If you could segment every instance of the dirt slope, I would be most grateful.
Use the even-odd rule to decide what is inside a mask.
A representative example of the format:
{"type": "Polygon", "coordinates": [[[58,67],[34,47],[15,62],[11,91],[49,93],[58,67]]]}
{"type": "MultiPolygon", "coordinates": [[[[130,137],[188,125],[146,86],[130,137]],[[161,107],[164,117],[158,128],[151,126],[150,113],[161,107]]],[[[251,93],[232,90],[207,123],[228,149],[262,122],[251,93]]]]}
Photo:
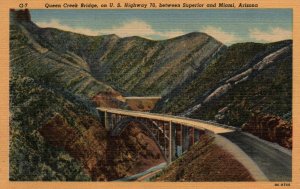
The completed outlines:
{"type": "Polygon", "coordinates": [[[214,143],[214,138],[210,136],[204,135],[200,142],[196,144],[185,154],[174,162],[167,168],[156,178],[153,180],[158,181],[179,181],[183,182],[188,181],[240,181],[253,181],[253,179],[248,171],[239,162],[234,159],[232,155],[225,151],[214,143]]]}

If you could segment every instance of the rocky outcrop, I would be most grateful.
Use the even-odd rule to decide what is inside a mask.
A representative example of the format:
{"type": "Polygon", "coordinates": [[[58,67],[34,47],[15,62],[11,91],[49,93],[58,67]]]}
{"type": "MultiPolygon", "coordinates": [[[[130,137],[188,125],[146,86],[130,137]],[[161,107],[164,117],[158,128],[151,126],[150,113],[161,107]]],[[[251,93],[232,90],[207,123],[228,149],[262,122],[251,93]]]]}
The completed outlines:
{"type": "Polygon", "coordinates": [[[256,115],[246,123],[242,125],[242,130],[248,132],[265,140],[271,141],[272,142],[277,143],[282,146],[291,149],[292,147],[292,125],[291,123],[284,120],[277,116],[271,115],[256,115]]]}
{"type": "Polygon", "coordinates": [[[31,22],[31,17],[30,13],[28,9],[21,10],[17,10],[11,9],[10,17],[10,21],[15,22],[31,22]]]}
{"type": "Polygon", "coordinates": [[[118,93],[108,92],[101,92],[103,93],[99,93],[93,97],[92,96],[92,100],[96,105],[98,107],[102,107],[119,108],[126,107],[127,105],[124,98],[118,93]]]}

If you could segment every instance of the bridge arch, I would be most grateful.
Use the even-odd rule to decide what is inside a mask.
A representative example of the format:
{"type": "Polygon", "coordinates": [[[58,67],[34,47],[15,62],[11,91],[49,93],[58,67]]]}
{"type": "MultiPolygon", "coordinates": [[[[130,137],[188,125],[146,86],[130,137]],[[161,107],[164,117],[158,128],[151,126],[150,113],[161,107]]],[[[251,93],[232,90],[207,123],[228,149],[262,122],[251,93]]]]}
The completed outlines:
{"type": "Polygon", "coordinates": [[[149,137],[152,138],[155,143],[159,149],[166,161],[168,161],[168,157],[166,149],[169,139],[169,137],[165,135],[165,134],[158,124],[153,121],[149,120],[141,119],[137,119],[130,117],[126,117],[121,119],[113,126],[113,127],[110,132],[111,137],[112,136],[120,136],[124,130],[128,127],[130,123],[138,123],[138,125],[142,127],[149,137]]]}

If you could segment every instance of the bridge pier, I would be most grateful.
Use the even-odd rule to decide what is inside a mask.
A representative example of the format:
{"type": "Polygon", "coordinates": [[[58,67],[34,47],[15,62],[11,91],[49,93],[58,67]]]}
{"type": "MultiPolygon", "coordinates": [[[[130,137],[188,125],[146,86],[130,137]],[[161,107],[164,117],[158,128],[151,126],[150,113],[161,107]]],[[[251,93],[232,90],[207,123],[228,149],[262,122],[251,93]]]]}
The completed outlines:
{"type": "Polygon", "coordinates": [[[183,139],[182,147],[182,151],[183,153],[188,150],[189,146],[189,128],[185,126],[183,126],[182,135],[182,141],[183,139]]]}
{"type": "Polygon", "coordinates": [[[195,142],[198,142],[200,138],[199,136],[200,132],[198,129],[195,129],[194,134],[194,138],[195,142]]]}
{"type": "Polygon", "coordinates": [[[194,128],[190,128],[191,132],[191,145],[190,146],[194,145],[195,141],[195,129],[194,128]]]}
{"type": "Polygon", "coordinates": [[[108,112],[106,110],[104,113],[104,125],[106,130],[109,131],[110,131],[111,127],[110,126],[110,116],[108,112]]]}
{"type": "Polygon", "coordinates": [[[180,124],[179,127],[179,132],[177,129],[176,134],[176,138],[178,143],[176,143],[176,157],[178,157],[182,155],[183,151],[183,125],[180,124]]]}
{"type": "MultiPolygon", "coordinates": [[[[164,152],[164,156],[167,157],[167,140],[165,136],[164,138],[164,147],[163,145],[164,152]]],[[[165,135],[166,131],[166,127],[163,121],[162,125],[163,129],[163,132],[165,135]]]]}
{"type": "Polygon", "coordinates": [[[175,153],[176,155],[175,147],[176,149],[176,130],[175,125],[173,128],[172,123],[170,120],[169,125],[169,156],[168,163],[170,163],[176,158],[175,153]]]}

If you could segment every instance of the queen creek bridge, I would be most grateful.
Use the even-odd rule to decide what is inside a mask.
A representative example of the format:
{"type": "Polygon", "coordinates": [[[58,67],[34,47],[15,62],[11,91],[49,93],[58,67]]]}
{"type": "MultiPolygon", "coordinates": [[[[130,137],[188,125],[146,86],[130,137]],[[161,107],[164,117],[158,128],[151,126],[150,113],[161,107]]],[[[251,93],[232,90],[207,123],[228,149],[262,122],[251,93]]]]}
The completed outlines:
{"type": "Polygon", "coordinates": [[[167,161],[169,163],[176,159],[178,157],[197,141],[201,140],[201,135],[205,132],[209,132],[217,134],[223,133],[227,133],[235,131],[235,128],[214,123],[182,117],[173,116],[169,115],[135,111],[119,109],[107,108],[97,108],[100,114],[101,120],[105,127],[110,133],[111,136],[119,136],[123,132],[130,122],[135,122],[140,124],[144,129],[154,140],[167,161]]]}

